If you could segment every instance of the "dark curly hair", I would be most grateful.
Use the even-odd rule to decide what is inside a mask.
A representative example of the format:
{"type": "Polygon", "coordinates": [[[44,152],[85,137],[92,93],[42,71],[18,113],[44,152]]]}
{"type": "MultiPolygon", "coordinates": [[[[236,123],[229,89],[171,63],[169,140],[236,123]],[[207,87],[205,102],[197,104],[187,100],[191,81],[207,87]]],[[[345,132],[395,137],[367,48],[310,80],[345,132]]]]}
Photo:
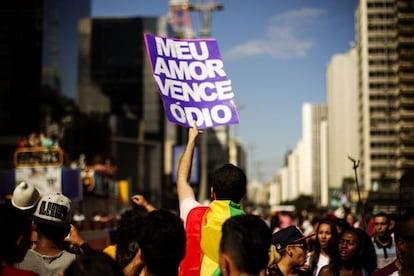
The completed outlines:
{"type": "Polygon", "coordinates": [[[357,238],[358,242],[358,249],[355,255],[351,257],[352,258],[345,263],[343,263],[340,261],[334,263],[334,271],[339,271],[339,267],[342,265],[352,264],[354,268],[361,269],[365,269],[370,274],[376,269],[377,265],[376,255],[374,246],[368,234],[364,230],[357,228],[352,227],[342,232],[341,237],[346,233],[350,233],[354,234],[357,238]]]}
{"type": "Polygon", "coordinates": [[[143,221],[146,214],[138,212],[134,209],[130,209],[123,212],[119,221],[118,226],[116,232],[116,242],[117,246],[116,251],[116,259],[121,267],[124,268],[134,257],[139,249],[139,241],[142,229],[143,221]]]}
{"type": "Polygon", "coordinates": [[[139,242],[143,261],[151,275],[152,274],[162,276],[166,276],[177,275],[179,265],[185,254],[186,238],[184,226],[182,221],[179,216],[166,209],[159,209],[149,213],[144,220],[141,238],[139,242]]]}

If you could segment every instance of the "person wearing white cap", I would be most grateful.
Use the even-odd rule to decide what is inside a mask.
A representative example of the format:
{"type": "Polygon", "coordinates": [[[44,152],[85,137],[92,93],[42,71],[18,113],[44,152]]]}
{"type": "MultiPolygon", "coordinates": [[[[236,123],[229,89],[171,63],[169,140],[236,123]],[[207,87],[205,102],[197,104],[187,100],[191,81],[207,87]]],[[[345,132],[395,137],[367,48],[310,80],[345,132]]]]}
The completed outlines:
{"type": "Polygon", "coordinates": [[[64,250],[64,240],[70,231],[71,207],[71,203],[70,199],[60,193],[53,193],[42,196],[40,200],[37,204],[36,210],[33,215],[33,219],[35,223],[35,227],[38,234],[37,244],[35,248],[28,250],[23,261],[17,264],[17,268],[33,271],[41,275],[57,275],[65,270],[75,259],[76,255],[64,250]]]}
{"type": "MultiPolygon", "coordinates": [[[[40,193],[38,189],[32,184],[24,181],[22,181],[15,187],[11,201],[12,205],[23,212],[27,212],[27,213],[31,214],[35,211],[37,203],[40,199],[40,193]]],[[[31,247],[33,248],[36,244],[37,237],[37,233],[33,228],[31,234],[31,247]]],[[[32,224],[32,228],[35,226],[32,224]]]]}

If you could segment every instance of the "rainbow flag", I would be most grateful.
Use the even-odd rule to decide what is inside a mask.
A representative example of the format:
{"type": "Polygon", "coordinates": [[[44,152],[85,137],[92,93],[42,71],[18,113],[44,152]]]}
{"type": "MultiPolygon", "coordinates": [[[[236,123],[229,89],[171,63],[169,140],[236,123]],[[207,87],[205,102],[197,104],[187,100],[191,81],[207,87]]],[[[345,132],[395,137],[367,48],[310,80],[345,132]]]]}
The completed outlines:
{"type": "Polygon", "coordinates": [[[180,276],[198,275],[198,271],[201,276],[221,275],[218,264],[219,256],[219,245],[221,237],[221,229],[224,222],[232,216],[245,214],[243,210],[240,209],[240,205],[229,200],[213,200],[210,205],[209,208],[194,210],[195,212],[190,211],[187,219],[186,228],[187,240],[186,255],[180,267],[180,276]],[[190,266],[187,259],[192,259],[193,261],[190,266]],[[194,254],[198,254],[201,256],[194,256],[194,254]],[[196,265],[199,267],[195,269],[196,265]]]}

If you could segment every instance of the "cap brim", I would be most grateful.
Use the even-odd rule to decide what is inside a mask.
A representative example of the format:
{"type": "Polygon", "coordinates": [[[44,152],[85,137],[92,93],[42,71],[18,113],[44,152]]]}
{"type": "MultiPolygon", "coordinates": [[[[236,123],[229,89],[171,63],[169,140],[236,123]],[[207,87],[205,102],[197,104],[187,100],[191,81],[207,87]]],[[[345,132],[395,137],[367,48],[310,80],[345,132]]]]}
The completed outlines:
{"type": "Polygon", "coordinates": [[[34,209],[36,206],[37,201],[34,205],[29,206],[25,206],[23,207],[16,204],[15,203],[12,199],[11,201],[12,205],[16,208],[22,210],[26,211],[24,210],[34,209]]]}
{"type": "Polygon", "coordinates": [[[294,239],[295,244],[297,242],[303,241],[312,237],[316,235],[316,233],[313,233],[308,235],[295,240],[294,239]]]}

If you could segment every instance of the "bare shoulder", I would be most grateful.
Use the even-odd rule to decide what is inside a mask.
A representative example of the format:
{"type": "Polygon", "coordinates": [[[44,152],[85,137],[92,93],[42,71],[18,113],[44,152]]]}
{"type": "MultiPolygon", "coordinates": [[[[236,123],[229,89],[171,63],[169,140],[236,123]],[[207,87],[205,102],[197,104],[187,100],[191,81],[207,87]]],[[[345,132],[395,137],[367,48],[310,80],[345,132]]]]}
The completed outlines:
{"type": "Polygon", "coordinates": [[[326,265],[322,267],[319,272],[318,276],[331,276],[333,272],[332,267],[330,265],[326,265]]]}

